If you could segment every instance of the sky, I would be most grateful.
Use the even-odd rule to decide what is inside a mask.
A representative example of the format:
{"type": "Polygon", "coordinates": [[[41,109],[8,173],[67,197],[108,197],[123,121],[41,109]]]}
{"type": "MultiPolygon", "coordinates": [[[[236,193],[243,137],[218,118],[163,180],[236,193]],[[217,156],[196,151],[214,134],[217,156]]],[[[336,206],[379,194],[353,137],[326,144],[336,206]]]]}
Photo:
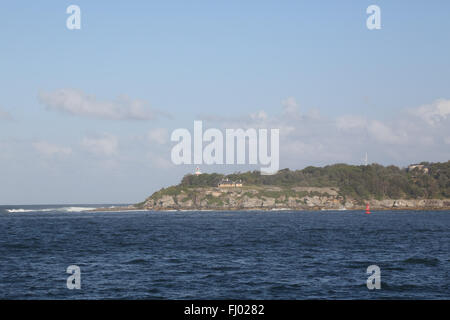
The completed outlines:
{"type": "MultiPolygon", "coordinates": [[[[184,174],[195,171],[195,165],[174,165],[171,160],[171,132],[180,127],[192,131],[194,120],[202,120],[205,128],[280,128],[280,168],[301,169],[308,166],[323,166],[335,163],[362,164],[367,151],[369,162],[403,167],[419,161],[443,162],[450,158],[450,1],[364,1],[195,1],[46,1],[32,2],[19,0],[0,4],[0,204],[132,203],[141,201],[159,188],[178,183],[184,174]],[[81,8],[81,30],[70,30],[66,27],[67,7],[74,4],[81,8]],[[366,25],[368,5],[379,5],[381,12],[381,30],[369,30],[366,25]]],[[[257,169],[250,165],[202,165],[201,171],[227,173],[257,169]]]]}

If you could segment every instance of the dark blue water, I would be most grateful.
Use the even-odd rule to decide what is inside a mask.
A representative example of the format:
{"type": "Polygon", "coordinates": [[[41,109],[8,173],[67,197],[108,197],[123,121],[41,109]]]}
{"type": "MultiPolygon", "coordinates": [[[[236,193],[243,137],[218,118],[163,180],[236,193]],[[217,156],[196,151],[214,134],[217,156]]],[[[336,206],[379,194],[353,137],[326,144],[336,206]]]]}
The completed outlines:
{"type": "Polygon", "coordinates": [[[450,212],[417,212],[413,211],[377,212],[369,215],[356,211],[303,212],[148,212],[94,213],[65,208],[56,210],[33,211],[34,206],[8,213],[5,206],[0,208],[0,299],[24,299],[92,299],[107,298],[130,299],[307,299],[315,298],[344,299],[450,299],[450,212]],[[381,289],[371,291],[366,288],[367,267],[374,264],[381,268],[381,289]],[[81,269],[81,290],[68,290],[66,285],[68,265],[78,265],[81,269]]]}

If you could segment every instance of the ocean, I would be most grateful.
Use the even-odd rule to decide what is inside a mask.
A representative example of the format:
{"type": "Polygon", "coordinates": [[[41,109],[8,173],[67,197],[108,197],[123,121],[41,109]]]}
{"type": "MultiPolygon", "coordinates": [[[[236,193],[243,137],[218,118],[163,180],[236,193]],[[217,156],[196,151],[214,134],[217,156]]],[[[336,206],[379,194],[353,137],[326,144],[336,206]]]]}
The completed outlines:
{"type": "Polygon", "coordinates": [[[84,205],[60,206],[0,206],[0,299],[450,299],[450,211],[376,211],[369,215],[361,211],[325,211],[303,212],[286,211],[256,212],[223,212],[211,211],[159,212],[141,211],[119,212],[89,212],[85,210],[99,206],[84,205]],[[367,268],[373,264],[380,268],[380,289],[369,290],[366,284],[368,277],[367,268]],[[66,269],[73,264],[79,267],[81,288],[69,290],[66,283],[69,276],[66,269]]]}

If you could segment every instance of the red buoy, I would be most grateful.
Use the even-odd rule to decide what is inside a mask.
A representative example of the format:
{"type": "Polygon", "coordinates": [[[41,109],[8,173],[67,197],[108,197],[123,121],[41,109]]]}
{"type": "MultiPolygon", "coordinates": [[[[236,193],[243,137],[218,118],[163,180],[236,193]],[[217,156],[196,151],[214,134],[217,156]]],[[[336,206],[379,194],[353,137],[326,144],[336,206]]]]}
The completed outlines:
{"type": "Polygon", "coordinates": [[[371,214],[370,210],[370,206],[368,202],[366,205],[366,212],[364,213],[368,214],[371,214]]]}

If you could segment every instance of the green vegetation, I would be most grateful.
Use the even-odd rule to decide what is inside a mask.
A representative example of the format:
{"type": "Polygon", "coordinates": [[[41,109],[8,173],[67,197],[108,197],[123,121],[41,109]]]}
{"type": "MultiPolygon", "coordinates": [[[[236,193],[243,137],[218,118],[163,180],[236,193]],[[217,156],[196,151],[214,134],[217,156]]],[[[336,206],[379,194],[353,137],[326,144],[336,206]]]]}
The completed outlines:
{"type": "Polygon", "coordinates": [[[289,188],[296,187],[328,187],[338,189],[341,196],[345,198],[362,199],[374,198],[379,199],[416,199],[420,198],[429,199],[435,199],[450,198],[450,161],[443,163],[422,163],[428,170],[415,169],[410,171],[393,166],[386,167],[376,164],[365,166],[359,166],[343,164],[338,164],[322,167],[315,167],[311,166],[301,170],[292,171],[288,169],[280,170],[276,175],[261,175],[259,171],[246,172],[227,175],[217,174],[186,175],[179,185],[160,190],[153,195],[154,199],[164,195],[175,195],[185,191],[189,196],[193,187],[216,187],[222,178],[228,178],[233,181],[242,180],[244,186],[274,186],[281,187],[283,191],[274,191],[262,190],[255,196],[279,198],[281,196],[307,194],[303,192],[295,192],[289,188]]]}
{"type": "Polygon", "coordinates": [[[210,174],[192,175],[191,174],[184,176],[180,184],[182,186],[186,186],[193,187],[191,186],[200,187],[208,187],[217,186],[217,184],[221,181],[224,176],[225,175],[214,173],[210,174]]]}

